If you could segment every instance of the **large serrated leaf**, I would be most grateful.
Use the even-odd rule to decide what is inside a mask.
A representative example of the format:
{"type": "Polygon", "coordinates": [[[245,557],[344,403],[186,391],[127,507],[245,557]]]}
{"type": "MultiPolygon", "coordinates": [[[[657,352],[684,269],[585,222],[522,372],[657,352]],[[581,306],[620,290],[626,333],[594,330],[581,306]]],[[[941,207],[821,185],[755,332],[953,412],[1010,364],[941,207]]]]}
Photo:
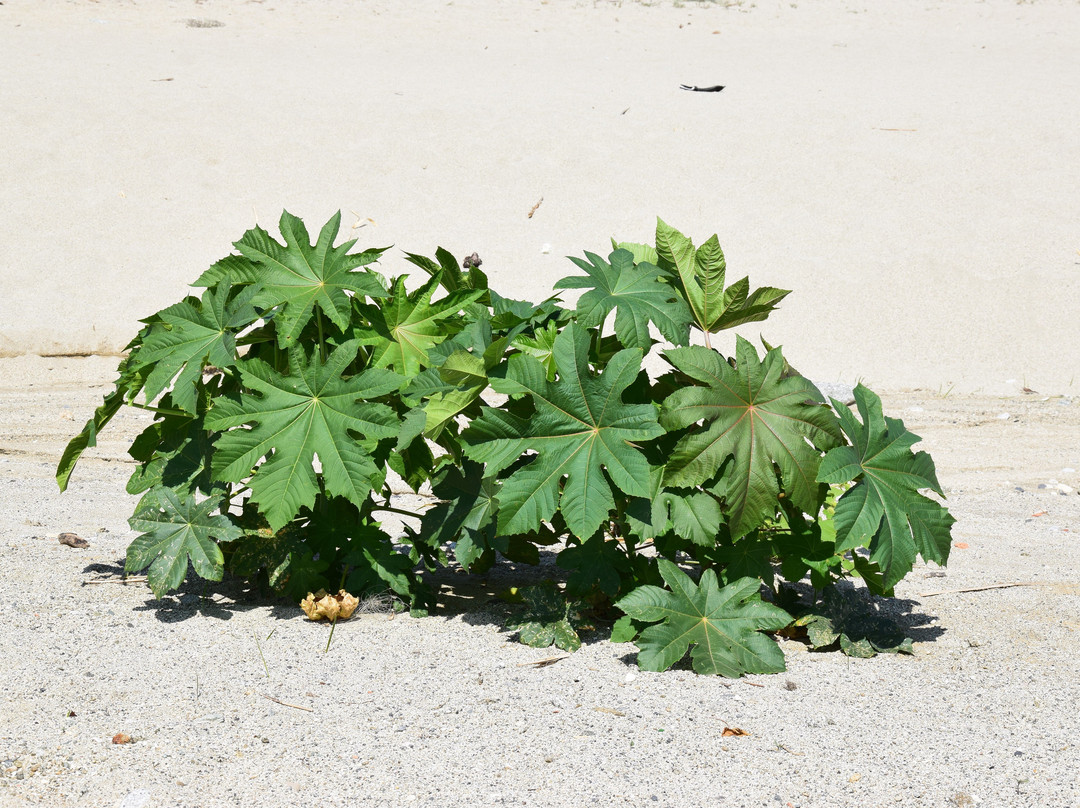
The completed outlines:
{"type": "Polygon", "coordinates": [[[762,362],[750,343],[740,337],[737,341],[737,368],[733,368],[714,351],[698,346],[674,349],[664,352],[669,362],[699,384],[679,389],[665,400],[660,418],[666,429],[678,429],[705,421],[680,440],[667,464],[664,483],[673,486],[698,486],[713,477],[730,456],[733,460],[714,490],[724,497],[732,536],[737,539],[775,514],[781,490],[774,467],[778,470],[784,493],[803,512],[817,513],[826,489],[816,481],[822,452],[839,445],[842,435],[837,421],[828,408],[818,403],[822,397],[812,383],[799,376],[782,378],[783,358],[778,349],[770,350],[762,362]]]}
{"type": "Polygon", "coordinates": [[[370,369],[346,380],[341,374],[357,354],[358,343],[354,340],[337,347],[324,363],[315,349],[310,360],[299,346],[289,349],[290,375],[284,376],[260,360],[242,360],[236,365],[246,391],[237,398],[218,401],[205,418],[209,430],[228,430],[218,440],[212,467],[217,479],[235,483],[247,478],[263,458],[268,458],[251,477],[252,500],[259,503],[273,531],[280,529],[305,506],[311,507],[319,491],[313,461],[318,455],[327,494],[342,496],[359,506],[364,502],[379,471],[366,450],[350,432],[370,439],[396,436],[400,425],[396,414],[386,405],[365,401],[398,389],[403,379],[384,369],[370,369]]]}
{"type": "Polygon", "coordinates": [[[207,580],[221,580],[223,572],[223,557],[217,542],[235,540],[243,532],[224,515],[210,515],[222,505],[220,499],[212,498],[197,504],[192,496],[181,498],[169,488],[158,488],[146,495],[129,523],[133,530],[144,532],[128,546],[125,572],[137,572],[149,567],[147,580],[156,597],[161,598],[165,593],[178,587],[184,579],[189,561],[198,575],[207,580]]]}
{"type": "Polygon", "coordinates": [[[577,304],[578,324],[587,327],[600,326],[612,309],[616,309],[615,332],[624,347],[648,350],[653,343],[649,331],[650,323],[654,324],[669,342],[679,345],[687,344],[692,315],[686,304],[671,285],[662,280],[663,274],[659,268],[649,263],[634,264],[634,255],[629,250],[617,249],[610,254],[607,263],[597,254],[586,252],[587,261],[572,256],[570,260],[586,272],[587,276],[570,276],[557,281],[554,288],[586,288],[591,290],[582,295],[577,304]]]}
{"type": "Polygon", "coordinates": [[[173,381],[172,401],[176,407],[195,414],[197,387],[203,368],[207,363],[219,367],[231,366],[236,359],[236,332],[258,319],[251,301],[258,287],[246,287],[230,299],[230,286],[223,280],[218,286],[203,293],[201,300],[190,298],[160,311],[153,317],[142,347],[131,359],[136,369],[147,368],[148,374],[144,392],[148,402],[156,399],[173,381]]]}
{"type": "Polygon", "coordinates": [[[492,379],[495,392],[530,395],[537,411],[530,420],[490,407],[463,435],[466,453],[471,459],[489,464],[488,475],[496,473],[517,460],[524,452],[536,451],[536,458],[507,477],[500,492],[499,531],[505,534],[535,531],[559,509],[572,533],[580,538],[588,538],[615,507],[612,489],[602,469],[622,492],[635,496],[649,496],[649,466],[644,456],[632,443],[662,435],[653,406],[628,404],[622,401],[623,392],[636,380],[641,366],[641,351],[628,348],[614,355],[600,376],[590,372],[588,365],[590,338],[588,332],[572,323],[560,334],[553,348],[559,375],[557,382],[548,382],[543,366],[533,357],[521,354],[511,357],[505,379],[492,379]]]}
{"type": "Polygon", "coordinates": [[[683,658],[692,645],[691,659],[694,670],[703,674],[717,674],[735,679],[745,673],[773,673],[785,670],[783,654],[775,642],[759,632],[780,630],[791,623],[792,617],[785,611],[760,599],[760,581],[755,578],[742,578],[720,589],[714,570],[706,570],[697,584],[668,559],[660,559],[657,565],[670,590],[650,585],[639,587],[617,602],[617,606],[634,620],[655,623],[644,630],[636,642],[639,648],[638,664],[642,669],[654,671],[666,670],[683,658]]]}
{"type": "Polygon", "coordinates": [[[837,502],[835,513],[837,552],[843,552],[861,546],[869,546],[872,561],[877,563],[884,573],[884,585],[890,589],[911,570],[917,555],[943,565],[948,561],[954,519],[943,506],[920,493],[920,489],[929,489],[943,496],[932,459],[926,452],[912,452],[910,448],[922,438],[907,430],[901,420],[883,417],[880,398],[866,387],[858,384],[854,393],[862,424],[840,401],[832,400],[842,427],[853,445],[834,448],[825,458],[818,473],[819,481],[832,484],[856,482],[837,502]]]}
{"type": "Polygon", "coordinates": [[[347,291],[359,296],[384,297],[386,292],[375,276],[356,270],[375,261],[386,248],[376,248],[349,254],[355,239],[334,247],[340,227],[340,211],[323,226],[316,245],[311,245],[308,231],[300,219],[284,210],[279,221],[279,229],[286,243],[281,245],[265,230],[258,226],[248,231],[234,246],[251,263],[231,262],[223,276],[235,282],[257,283],[261,289],[253,301],[256,305],[268,308],[282,307],[275,320],[279,345],[285,347],[294,344],[318,307],[339,329],[346,329],[352,303],[347,291]]]}

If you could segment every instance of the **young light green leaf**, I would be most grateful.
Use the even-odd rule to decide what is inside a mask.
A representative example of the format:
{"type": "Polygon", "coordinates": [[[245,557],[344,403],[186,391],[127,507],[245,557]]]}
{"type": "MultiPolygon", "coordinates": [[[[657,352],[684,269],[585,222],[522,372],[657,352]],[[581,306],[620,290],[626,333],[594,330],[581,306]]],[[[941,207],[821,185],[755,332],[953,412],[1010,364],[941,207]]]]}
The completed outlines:
{"type": "Polygon", "coordinates": [[[431,297],[440,282],[441,274],[437,274],[419,289],[410,294],[406,290],[404,276],[397,279],[392,288],[389,299],[378,306],[362,305],[357,306],[371,324],[370,328],[355,328],[355,334],[364,345],[373,345],[372,364],[376,367],[391,367],[408,378],[417,375],[422,367],[429,365],[428,351],[459,330],[446,321],[458,315],[463,308],[483,295],[485,290],[458,290],[432,304],[431,297]]]}
{"type": "Polygon", "coordinates": [[[242,532],[226,515],[210,515],[222,505],[220,499],[212,498],[197,504],[191,495],[181,499],[175,491],[167,488],[159,488],[144,497],[139,508],[129,521],[132,530],[143,531],[128,547],[125,572],[138,572],[148,567],[148,583],[157,598],[178,587],[184,579],[190,561],[196,573],[206,580],[221,580],[223,572],[223,557],[217,542],[238,539],[242,532]]]}
{"type": "Polygon", "coordinates": [[[686,304],[671,285],[661,280],[663,274],[658,267],[647,263],[634,264],[634,255],[627,250],[617,249],[609,255],[609,264],[596,254],[585,252],[588,262],[574,257],[569,259],[586,272],[587,276],[569,276],[558,281],[554,288],[589,288],[577,302],[578,323],[588,328],[601,325],[611,310],[616,308],[615,333],[624,347],[648,350],[653,343],[649,331],[649,324],[653,322],[668,341],[677,345],[687,345],[692,314],[686,304]]]}
{"type": "Polygon", "coordinates": [[[656,236],[658,264],[679,286],[693,314],[694,320],[699,328],[708,334],[749,322],[764,320],[789,291],[764,286],[749,295],[749,281],[745,277],[725,290],[726,261],[715,233],[696,250],[690,239],[658,218],[656,236]]]}
{"type": "Polygon", "coordinates": [[[544,367],[548,381],[555,381],[557,373],[554,356],[554,343],[559,334],[559,327],[554,323],[549,323],[545,327],[535,330],[531,336],[523,334],[517,337],[512,343],[513,347],[539,360],[544,367]]]}
{"type": "Polygon", "coordinates": [[[780,492],[774,467],[778,468],[785,495],[802,511],[816,514],[826,491],[816,480],[822,452],[839,445],[843,434],[829,408],[817,403],[822,397],[812,383],[801,377],[782,378],[783,358],[778,350],[770,351],[761,362],[753,346],[740,337],[737,343],[737,368],[733,368],[714,351],[698,346],[668,350],[664,355],[675,367],[700,384],[678,390],[664,401],[660,422],[668,429],[680,429],[704,420],[705,425],[690,432],[679,441],[667,465],[664,483],[673,486],[698,486],[713,477],[729,457],[734,460],[714,490],[724,497],[733,538],[739,538],[775,513],[780,492]]]}
{"type": "Polygon", "coordinates": [[[204,366],[208,363],[220,367],[232,366],[236,358],[236,333],[259,318],[251,302],[258,287],[251,286],[243,289],[229,301],[230,288],[225,280],[214,289],[204,292],[200,301],[189,298],[155,314],[142,347],[133,357],[134,367],[149,369],[144,393],[148,402],[155,400],[173,381],[172,401],[175,406],[194,414],[196,409],[197,386],[204,366]]]}
{"type": "Polygon", "coordinates": [[[639,648],[638,664],[644,670],[663,671],[681,660],[693,644],[691,657],[694,670],[703,674],[718,674],[735,679],[745,673],[773,673],[785,670],[783,654],[775,642],[759,632],[780,630],[791,623],[792,617],[780,607],[762,601],[759,594],[760,582],[757,578],[742,578],[720,589],[714,570],[705,570],[698,585],[668,559],[659,559],[659,571],[671,591],[654,586],[639,587],[617,602],[617,606],[634,620],[655,623],[644,630],[636,642],[639,648]]]}
{"type": "Polygon", "coordinates": [[[218,401],[206,416],[207,428],[226,431],[218,440],[212,468],[218,480],[236,482],[246,479],[262,458],[268,458],[251,476],[252,499],[260,505],[273,531],[280,529],[305,506],[311,506],[319,492],[313,460],[318,455],[327,494],[342,496],[359,506],[364,503],[378,470],[367,452],[350,432],[370,439],[396,436],[400,424],[395,413],[386,405],[364,401],[398,389],[403,379],[387,370],[371,369],[345,380],[341,373],[354,359],[359,344],[352,340],[336,348],[324,363],[314,348],[310,361],[300,346],[289,350],[290,375],[284,376],[260,360],[243,360],[236,364],[246,391],[237,398],[218,401]]]}
{"type": "Polygon", "coordinates": [[[642,453],[631,442],[651,439],[663,433],[652,406],[625,404],[621,396],[641,370],[641,351],[629,348],[616,353],[601,375],[593,375],[588,368],[589,332],[571,323],[559,336],[553,348],[560,379],[548,383],[543,366],[533,357],[521,354],[511,357],[505,379],[492,379],[495,392],[530,395],[537,411],[529,420],[502,410],[485,408],[482,416],[463,435],[466,454],[475,461],[489,463],[488,474],[495,474],[528,451],[536,451],[536,458],[510,475],[500,491],[499,529],[503,534],[526,533],[537,529],[559,509],[572,533],[582,539],[591,535],[614,507],[614,496],[602,468],[620,490],[635,497],[649,495],[649,466],[642,453]]]}
{"type": "Polygon", "coordinates": [[[834,448],[823,460],[817,478],[823,482],[833,484],[857,481],[838,501],[835,512],[837,551],[842,552],[861,546],[869,546],[872,561],[877,562],[884,573],[885,586],[891,588],[911,570],[917,555],[942,565],[947,562],[951,544],[951,527],[955,520],[944,507],[920,493],[920,489],[929,489],[943,496],[932,459],[926,452],[913,453],[910,447],[922,439],[907,430],[901,420],[883,417],[880,398],[866,387],[858,384],[854,393],[862,424],[842,402],[832,400],[842,427],[853,445],[834,448]]]}
{"type": "Polygon", "coordinates": [[[355,239],[334,247],[340,227],[340,212],[334,215],[321,230],[317,243],[312,247],[308,232],[302,221],[285,211],[280,218],[279,227],[286,244],[282,245],[259,226],[250,230],[234,246],[253,263],[248,268],[236,261],[228,277],[235,282],[257,283],[261,288],[254,300],[255,305],[267,308],[282,307],[275,319],[279,346],[286,347],[294,344],[318,307],[338,328],[344,330],[349,323],[351,304],[347,291],[359,296],[382,297],[387,294],[375,276],[355,270],[375,261],[386,248],[370,249],[360,253],[349,254],[355,239]]]}

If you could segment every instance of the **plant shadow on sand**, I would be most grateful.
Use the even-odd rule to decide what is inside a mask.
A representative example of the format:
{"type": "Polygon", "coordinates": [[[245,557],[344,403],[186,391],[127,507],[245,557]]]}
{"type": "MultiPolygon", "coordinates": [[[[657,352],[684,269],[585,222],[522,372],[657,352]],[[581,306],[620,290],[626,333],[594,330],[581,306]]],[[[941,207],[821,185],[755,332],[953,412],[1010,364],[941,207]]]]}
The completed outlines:
{"type": "MultiPolygon", "coordinates": [[[[484,574],[468,573],[455,563],[424,575],[425,579],[437,594],[438,609],[427,619],[459,619],[471,626],[500,626],[509,638],[518,632],[504,627],[523,607],[505,596],[512,587],[520,588],[565,578],[565,572],[555,565],[556,551],[542,549],[538,566],[513,562],[502,558],[484,574]]],[[[269,607],[273,619],[299,619],[301,615],[298,605],[264,593],[243,579],[226,574],[222,581],[207,581],[189,575],[179,588],[160,600],[147,596],[144,603],[132,609],[137,612],[152,612],[157,620],[164,623],[179,623],[196,616],[228,620],[236,613],[269,607]]],[[[920,601],[904,598],[876,596],[849,581],[837,585],[838,590],[856,606],[860,616],[874,622],[889,621],[914,643],[931,642],[944,635],[947,629],[937,624],[937,616],[917,611],[920,601]]],[[[797,614],[808,607],[818,594],[806,581],[784,584],[793,599],[787,605],[797,614]]],[[[86,566],[82,572],[100,579],[118,580],[124,576],[124,559],[119,559],[112,564],[96,563],[86,566]]],[[[580,635],[583,645],[590,645],[608,639],[612,621],[597,617],[580,635]]],[[[362,599],[359,613],[393,613],[395,604],[390,596],[375,594],[362,599]]],[[[631,643],[620,660],[629,665],[636,664],[637,649],[631,643]]],[[[692,670],[688,656],[672,668],[676,670],[692,670]]],[[[788,638],[810,645],[805,633],[788,638]]],[[[833,646],[820,652],[840,653],[833,646]]]]}

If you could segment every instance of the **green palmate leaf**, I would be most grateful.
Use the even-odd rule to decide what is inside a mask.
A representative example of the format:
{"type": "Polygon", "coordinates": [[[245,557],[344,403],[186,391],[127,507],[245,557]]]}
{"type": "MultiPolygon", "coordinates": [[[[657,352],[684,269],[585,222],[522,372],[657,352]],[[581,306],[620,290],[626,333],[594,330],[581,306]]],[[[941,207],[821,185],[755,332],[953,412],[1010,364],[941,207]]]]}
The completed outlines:
{"type": "Polygon", "coordinates": [[[943,506],[920,493],[920,489],[929,489],[943,496],[932,459],[926,452],[913,453],[910,447],[922,439],[907,430],[901,420],[883,417],[879,396],[859,384],[854,393],[862,424],[840,401],[832,400],[842,427],[853,445],[835,448],[827,455],[818,473],[818,479],[829,484],[856,482],[838,501],[835,512],[837,551],[842,552],[861,546],[869,546],[871,561],[876,562],[884,573],[884,585],[890,589],[912,569],[916,556],[944,565],[949,556],[951,527],[955,520],[943,506]]]}
{"type": "Polygon", "coordinates": [[[319,491],[313,461],[317,454],[327,494],[342,496],[360,507],[366,498],[379,471],[367,451],[353,434],[367,438],[385,438],[398,435],[399,421],[389,406],[365,401],[398,389],[403,379],[387,370],[371,369],[345,380],[341,375],[354,359],[359,345],[354,340],[337,347],[324,364],[315,348],[310,360],[299,346],[289,350],[290,375],[284,376],[260,360],[242,360],[236,365],[246,391],[237,398],[218,401],[205,418],[209,430],[228,430],[218,440],[212,468],[218,480],[236,483],[249,477],[261,459],[268,458],[251,476],[252,499],[260,505],[273,531],[281,528],[305,506],[310,507],[319,491]]]}
{"type": "Polygon", "coordinates": [[[295,343],[317,308],[343,331],[348,324],[351,308],[350,292],[358,296],[383,297],[386,293],[378,279],[373,275],[355,270],[374,262],[386,248],[369,249],[359,253],[349,254],[355,239],[334,247],[340,227],[340,212],[334,215],[321,230],[317,243],[312,247],[307,229],[299,218],[283,211],[278,225],[286,244],[282,245],[259,226],[250,230],[234,246],[248,261],[233,258],[222,271],[214,271],[203,276],[196,285],[208,284],[226,276],[232,283],[256,283],[261,287],[253,302],[258,306],[266,308],[281,307],[275,319],[279,346],[285,347],[295,343]]]}
{"type": "Polygon", "coordinates": [[[425,407],[426,416],[425,433],[431,439],[437,439],[442,430],[460,413],[479,399],[480,395],[488,385],[487,370],[484,359],[465,350],[459,350],[449,356],[439,368],[440,377],[445,383],[453,385],[452,389],[437,393],[430,398],[425,407]]]}
{"type": "Polygon", "coordinates": [[[706,424],[680,439],[666,467],[665,485],[696,486],[712,478],[730,456],[733,460],[713,490],[724,497],[732,536],[736,539],[775,514],[780,490],[777,471],[785,494],[795,506],[808,513],[817,513],[826,491],[816,480],[822,452],[840,444],[842,435],[836,420],[827,407],[817,403],[822,397],[812,383],[801,377],[782,378],[783,358],[778,350],[770,351],[762,362],[750,342],[737,338],[737,368],[733,368],[711,349],[696,346],[665,351],[666,358],[678,369],[700,384],[678,390],[664,401],[660,422],[668,429],[684,428],[703,420],[706,424]]]}
{"type": "Polygon", "coordinates": [[[458,290],[432,304],[431,298],[442,277],[437,273],[430,281],[410,295],[405,288],[405,277],[397,278],[390,292],[390,298],[379,306],[363,305],[357,306],[371,326],[353,329],[362,344],[373,346],[372,364],[377,367],[391,367],[408,377],[415,376],[421,368],[430,365],[428,351],[460,330],[460,326],[448,320],[457,316],[463,308],[483,295],[485,290],[458,290]]]}
{"type": "Polygon", "coordinates": [[[222,505],[220,499],[213,498],[197,504],[192,496],[182,498],[168,488],[159,488],[144,497],[141,506],[129,521],[132,530],[143,531],[128,547],[125,572],[137,572],[149,567],[148,582],[156,597],[160,598],[167,592],[177,588],[185,578],[189,560],[197,574],[206,580],[221,580],[223,572],[223,557],[217,542],[238,539],[242,532],[224,515],[210,515],[222,505]]]}
{"type": "Polygon", "coordinates": [[[704,332],[713,333],[749,322],[764,320],[789,291],[767,287],[759,288],[749,295],[749,282],[745,277],[725,290],[726,262],[717,237],[713,235],[696,250],[690,239],[658,218],[656,236],[657,264],[679,285],[693,314],[694,321],[704,332]]]}
{"type": "MultiPolygon", "coordinates": [[[[666,489],[658,485],[650,500],[635,499],[627,509],[628,520],[632,529],[640,538],[647,539],[663,535],[668,529],[672,530],[680,537],[702,547],[713,547],[724,520],[720,504],[715,497],[703,492],[688,492],[684,490],[666,489]]],[[[653,476],[662,476],[662,468],[659,474],[653,476]]]]}
{"type": "Polygon", "coordinates": [[[880,653],[913,653],[912,640],[907,637],[903,628],[895,619],[879,610],[875,605],[859,598],[854,592],[844,593],[834,587],[826,589],[823,602],[796,620],[795,625],[807,627],[807,636],[814,649],[825,648],[839,641],[840,647],[844,654],[851,657],[868,658],[880,653]]]}
{"type": "Polygon", "coordinates": [[[541,648],[553,645],[568,652],[576,651],[582,645],[577,631],[585,624],[580,615],[580,604],[568,600],[551,581],[539,585],[522,588],[520,593],[525,603],[525,612],[507,621],[507,629],[520,631],[519,641],[529,646],[541,648]]]}
{"type": "Polygon", "coordinates": [[[142,347],[133,357],[134,367],[149,369],[144,393],[148,402],[155,400],[173,381],[172,403],[187,412],[195,413],[198,386],[203,368],[207,363],[219,367],[231,366],[236,359],[236,333],[259,318],[251,302],[258,287],[245,287],[229,301],[230,288],[225,280],[215,288],[204,292],[200,301],[191,297],[159,312],[150,319],[151,325],[142,347]]]}
{"type": "Polygon", "coordinates": [[[580,325],[590,327],[601,325],[611,310],[616,308],[615,333],[624,347],[647,350],[652,344],[648,324],[653,323],[668,341],[677,345],[687,345],[691,318],[690,310],[671,285],[663,281],[663,272],[657,267],[648,263],[635,264],[633,253],[623,249],[617,249],[609,255],[610,264],[594,253],[585,252],[588,262],[571,256],[570,260],[587,273],[587,277],[573,276],[560,279],[553,288],[587,288],[591,290],[582,295],[577,304],[577,320],[580,325]]]}
{"type": "Polygon", "coordinates": [[[655,623],[644,630],[636,642],[640,650],[638,662],[642,670],[665,671],[684,657],[692,644],[691,658],[694,671],[705,674],[716,674],[736,678],[745,673],[773,673],[785,670],[783,654],[775,642],[759,632],[780,630],[790,624],[792,618],[786,611],[759,599],[760,580],[753,578],[742,578],[720,589],[714,570],[705,570],[698,585],[671,561],[659,559],[659,570],[671,591],[654,586],[640,586],[615,604],[634,620],[655,623]]]}
{"type": "Polygon", "coordinates": [[[662,435],[653,406],[625,404],[621,397],[641,371],[641,351],[629,348],[614,355],[601,375],[594,375],[588,368],[589,332],[571,323],[559,336],[553,348],[560,379],[548,383],[543,366],[533,357],[521,354],[510,357],[506,378],[491,380],[495,392],[530,395],[536,414],[527,419],[503,410],[485,408],[482,416],[464,434],[466,455],[477,461],[487,463],[489,476],[503,470],[526,452],[536,451],[536,458],[510,475],[500,491],[498,526],[501,533],[526,533],[537,529],[559,509],[570,531],[580,538],[590,537],[616,504],[603,468],[620,491],[633,496],[649,496],[649,466],[643,454],[631,443],[662,435]]]}

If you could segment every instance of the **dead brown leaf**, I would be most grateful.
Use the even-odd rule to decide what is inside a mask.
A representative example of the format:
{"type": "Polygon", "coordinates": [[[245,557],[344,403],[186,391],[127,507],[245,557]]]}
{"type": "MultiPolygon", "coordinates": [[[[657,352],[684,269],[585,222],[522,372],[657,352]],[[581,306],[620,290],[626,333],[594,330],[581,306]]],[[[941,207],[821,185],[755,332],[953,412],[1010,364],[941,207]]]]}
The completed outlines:
{"type": "Polygon", "coordinates": [[[63,545],[78,549],[86,549],[90,547],[89,542],[72,532],[64,532],[58,535],[58,542],[63,545]]]}
{"type": "Polygon", "coordinates": [[[359,600],[342,588],[337,595],[331,595],[321,589],[315,593],[310,593],[301,601],[300,606],[310,620],[316,621],[325,618],[332,621],[350,618],[359,606],[359,600]]]}
{"type": "Polygon", "coordinates": [[[722,732],[722,737],[747,737],[751,734],[741,728],[733,727],[725,727],[722,732]]]}

